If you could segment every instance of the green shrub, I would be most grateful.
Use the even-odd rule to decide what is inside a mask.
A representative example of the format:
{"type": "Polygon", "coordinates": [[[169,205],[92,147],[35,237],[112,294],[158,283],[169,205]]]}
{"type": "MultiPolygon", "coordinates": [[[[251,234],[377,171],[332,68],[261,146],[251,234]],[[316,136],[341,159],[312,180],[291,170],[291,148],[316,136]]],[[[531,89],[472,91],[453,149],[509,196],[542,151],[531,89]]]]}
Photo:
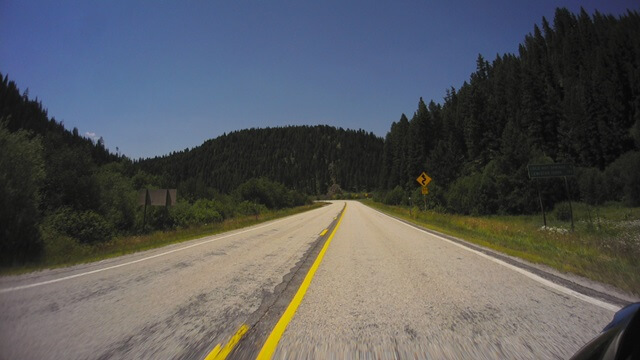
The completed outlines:
{"type": "Polygon", "coordinates": [[[69,208],[65,207],[61,208],[48,218],[48,222],[53,230],[59,233],[76,239],[81,243],[89,244],[103,242],[110,240],[112,236],[113,231],[109,223],[100,215],[92,211],[75,211],[69,208]]]}
{"type": "Polygon", "coordinates": [[[125,175],[125,166],[121,163],[111,163],[101,167],[96,173],[96,178],[100,191],[100,202],[99,211],[104,217],[114,228],[114,230],[122,234],[134,228],[135,222],[137,203],[137,195],[133,187],[131,179],[125,175]]]}
{"type": "Polygon", "coordinates": [[[474,206],[474,199],[475,192],[478,186],[481,174],[475,174],[477,175],[458,178],[450,187],[446,195],[447,206],[455,212],[462,214],[470,214],[474,206]]]}
{"type": "Polygon", "coordinates": [[[166,230],[174,228],[175,226],[174,220],[170,212],[169,207],[159,206],[148,206],[147,209],[146,225],[146,229],[166,230]]]}
{"type": "Polygon", "coordinates": [[[264,205],[260,204],[253,203],[248,201],[244,201],[237,205],[237,211],[239,214],[246,215],[256,215],[256,216],[267,211],[267,209],[264,205]]]}
{"type": "Polygon", "coordinates": [[[309,202],[308,198],[304,195],[294,190],[287,190],[285,186],[277,182],[272,181],[266,178],[254,178],[240,185],[235,191],[236,198],[240,201],[247,201],[262,204],[270,209],[279,209],[283,208],[303,205],[309,202]]]}
{"type": "Polygon", "coordinates": [[[199,199],[193,204],[192,208],[192,212],[193,222],[197,224],[207,224],[211,223],[220,222],[223,220],[220,209],[223,205],[214,200],[203,199],[199,199]]]}
{"type": "Polygon", "coordinates": [[[192,205],[186,201],[180,198],[176,204],[169,209],[170,216],[172,217],[175,226],[184,228],[189,226],[194,223],[194,219],[192,209],[192,205]]]}
{"type": "Polygon", "coordinates": [[[640,151],[633,151],[624,154],[606,168],[604,174],[604,181],[607,190],[608,200],[622,201],[627,206],[640,206],[640,151]]]}
{"type": "Polygon", "coordinates": [[[386,198],[387,192],[383,191],[376,191],[371,194],[371,197],[374,202],[379,202],[384,203],[384,201],[386,198]]]}
{"type": "Polygon", "coordinates": [[[386,194],[384,198],[384,203],[390,205],[398,205],[402,204],[405,196],[404,191],[402,187],[398,185],[391,191],[386,194]]]}
{"type": "Polygon", "coordinates": [[[6,128],[4,122],[0,121],[0,265],[20,263],[33,259],[40,255],[42,248],[41,234],[37,226],[40,220],[38,209],[40,202],[40,195],[44,177],[45,176],[42,152],[42,146],[39,138],[31,139],[28,133],[21,131],[10,133],[6,128]]]}
{"type": "Polygon", "coordinates": [[[91,252],[91,246],[87,244],[81,244],[75,239],[69,236],[60,234],[50,229],[43,229],[44,254],[45,262],[52,264],[64,263],[76,259],[88,256],[91,252]]]}
{"type": "Polygon", "coordinates": [[[239,186],[235,191],[240,201],[248,201],[262,204],[271,209],[276,209],[290,206],[290,201],[287,189],[282,184],[271,181],[265,178],[259,178],[257,179],[251,179],[239,186]]]}
{"type": "Polygon", "coordinates": [[[312,203],[311,199],[307,196],[300,192],[295,190],[291,190],[289,193],[289,197],[290,201],[289,205],[290,207],[297,206],[307,205],[312,203]]]}
{"type": "Polygon", "coordinates": [[[586,168],[584,169],[580,169],[577,173],[577,178],[581,199],[588,204],[593,205],[598,205],[604,202],[607,195],[604,178],[603,174],[596,168],[586,168]]]}
{"type": "Polygon", "coordinates": [[[495,181],[492,176],[486,175],[479,173],[457,179],[449,189],[446,195],[447,204],[449,208],[458,213],[463,214],[481,215],[495,213],[498,209],[499,205],[496,200],[498,198],[497,193],[497,187],[495,181]]]}
{"type": "Polygon", "coordinates": [[[562,221],[570,221],[571,219],[571,209],[569,204],[565,202],[561,202],[563,203],[557,203],[554,208],[555,216],[557,220],[562,221]]]}

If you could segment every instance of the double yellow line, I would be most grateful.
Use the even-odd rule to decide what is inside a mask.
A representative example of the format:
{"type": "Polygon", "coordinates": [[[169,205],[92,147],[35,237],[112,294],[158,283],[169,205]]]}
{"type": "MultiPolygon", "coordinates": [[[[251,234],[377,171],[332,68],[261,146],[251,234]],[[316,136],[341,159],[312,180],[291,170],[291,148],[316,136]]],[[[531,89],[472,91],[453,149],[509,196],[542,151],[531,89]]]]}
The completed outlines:
{"type": "MultiPolygon", "coordinates": [[[[327,250],[341,222],[346,211],[346,203],[336,225],[330,235],[304,279],[289,305],[273,329],[259,353],[257,359],[261,360],[266,359],[271,359],[283,334],[296,312],[317,270],[320,265],[327,250]]],[[[226,358],[243,336],[249,329],[247,325],[243,325],[223,348],[219,343],[204,360],[222,360],[226,358]]],[[[319,236],[324,236],[328,231],[326,228],[319,236]]]]}

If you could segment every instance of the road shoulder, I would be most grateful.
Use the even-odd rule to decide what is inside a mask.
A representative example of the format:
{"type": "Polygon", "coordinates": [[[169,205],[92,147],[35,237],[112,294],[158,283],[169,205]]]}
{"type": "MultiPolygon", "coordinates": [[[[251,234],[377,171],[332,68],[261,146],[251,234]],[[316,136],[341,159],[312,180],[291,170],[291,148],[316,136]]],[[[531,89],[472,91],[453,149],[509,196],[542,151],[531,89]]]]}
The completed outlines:
{"type": "Polygon", "coordinates": [[[616,288],[610,285],[597,282],[574,274],[564,273],[545,265],[535,264],[519,258],[495,251],[456,237],[433,230],[421,225],[393,215],[389,214],[363,203],[363,205],[367,205],[370,209],[408,225],[429,233],[446,239],[504,262],[522,269],[554,283],[562,286],[587,296],[591,297],[622,307],[634,302],[640,302],[640,298],[616,288]]]}

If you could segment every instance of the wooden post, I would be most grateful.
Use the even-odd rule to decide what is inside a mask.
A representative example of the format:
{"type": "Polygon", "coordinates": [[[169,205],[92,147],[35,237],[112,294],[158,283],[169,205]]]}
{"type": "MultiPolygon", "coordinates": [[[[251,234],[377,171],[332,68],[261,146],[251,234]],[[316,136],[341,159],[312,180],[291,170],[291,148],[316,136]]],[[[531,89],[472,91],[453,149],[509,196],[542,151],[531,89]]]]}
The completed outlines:
{"type": "Polygon", "coordinates": [[[142,231],[144,232],[146,223],[146,218],[147,202],[145,198],[144,212],[143,221],[142,231]]]}

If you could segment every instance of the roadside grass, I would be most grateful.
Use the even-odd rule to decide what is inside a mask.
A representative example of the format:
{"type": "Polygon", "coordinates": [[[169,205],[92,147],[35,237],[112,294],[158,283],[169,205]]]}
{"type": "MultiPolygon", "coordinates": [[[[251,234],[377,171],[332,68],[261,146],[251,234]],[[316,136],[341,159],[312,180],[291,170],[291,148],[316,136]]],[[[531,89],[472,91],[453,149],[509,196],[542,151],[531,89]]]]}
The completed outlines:
{"type": "Polygon", "coordinates": [[[15,275],[43,269],[56,268],[97,261],[151,249],[200,238],[247,227],[272,220],[312,210],[323,206],[327,203],[316,203],[288,209],[266,212],[256,216],[244,216],[227,219],[221,222],[181,229],[166,231],[157,231],[142,235],[118,237],[101,244],[89,245],[81,244],[70,238],[57,238],[53,240],[44,239],[45,245],[44,254],[39,262],[28,263],[24,265],[4,268],[0,268],[0,275],[15,275]]]}
{"type": "Polygon", "coordinates": [[[440,213],[433,211],[420,211],[416,208],[411,209],[411,215],[408,207],[390,206],[368,200],[362,202],[371,207],[428,228],[534,263],[543,264],[564,272],[572,273],[614,286],[640,296],[640,208],[629,208],[613,203],[595,208],[581,203],[573,204],[575,231],[571,232],[570,220],[564,221],[566,212],[563,203],[547,216],[547,228],[543,227],[542,215],[502,216],[468,216],[440,213]]]}

